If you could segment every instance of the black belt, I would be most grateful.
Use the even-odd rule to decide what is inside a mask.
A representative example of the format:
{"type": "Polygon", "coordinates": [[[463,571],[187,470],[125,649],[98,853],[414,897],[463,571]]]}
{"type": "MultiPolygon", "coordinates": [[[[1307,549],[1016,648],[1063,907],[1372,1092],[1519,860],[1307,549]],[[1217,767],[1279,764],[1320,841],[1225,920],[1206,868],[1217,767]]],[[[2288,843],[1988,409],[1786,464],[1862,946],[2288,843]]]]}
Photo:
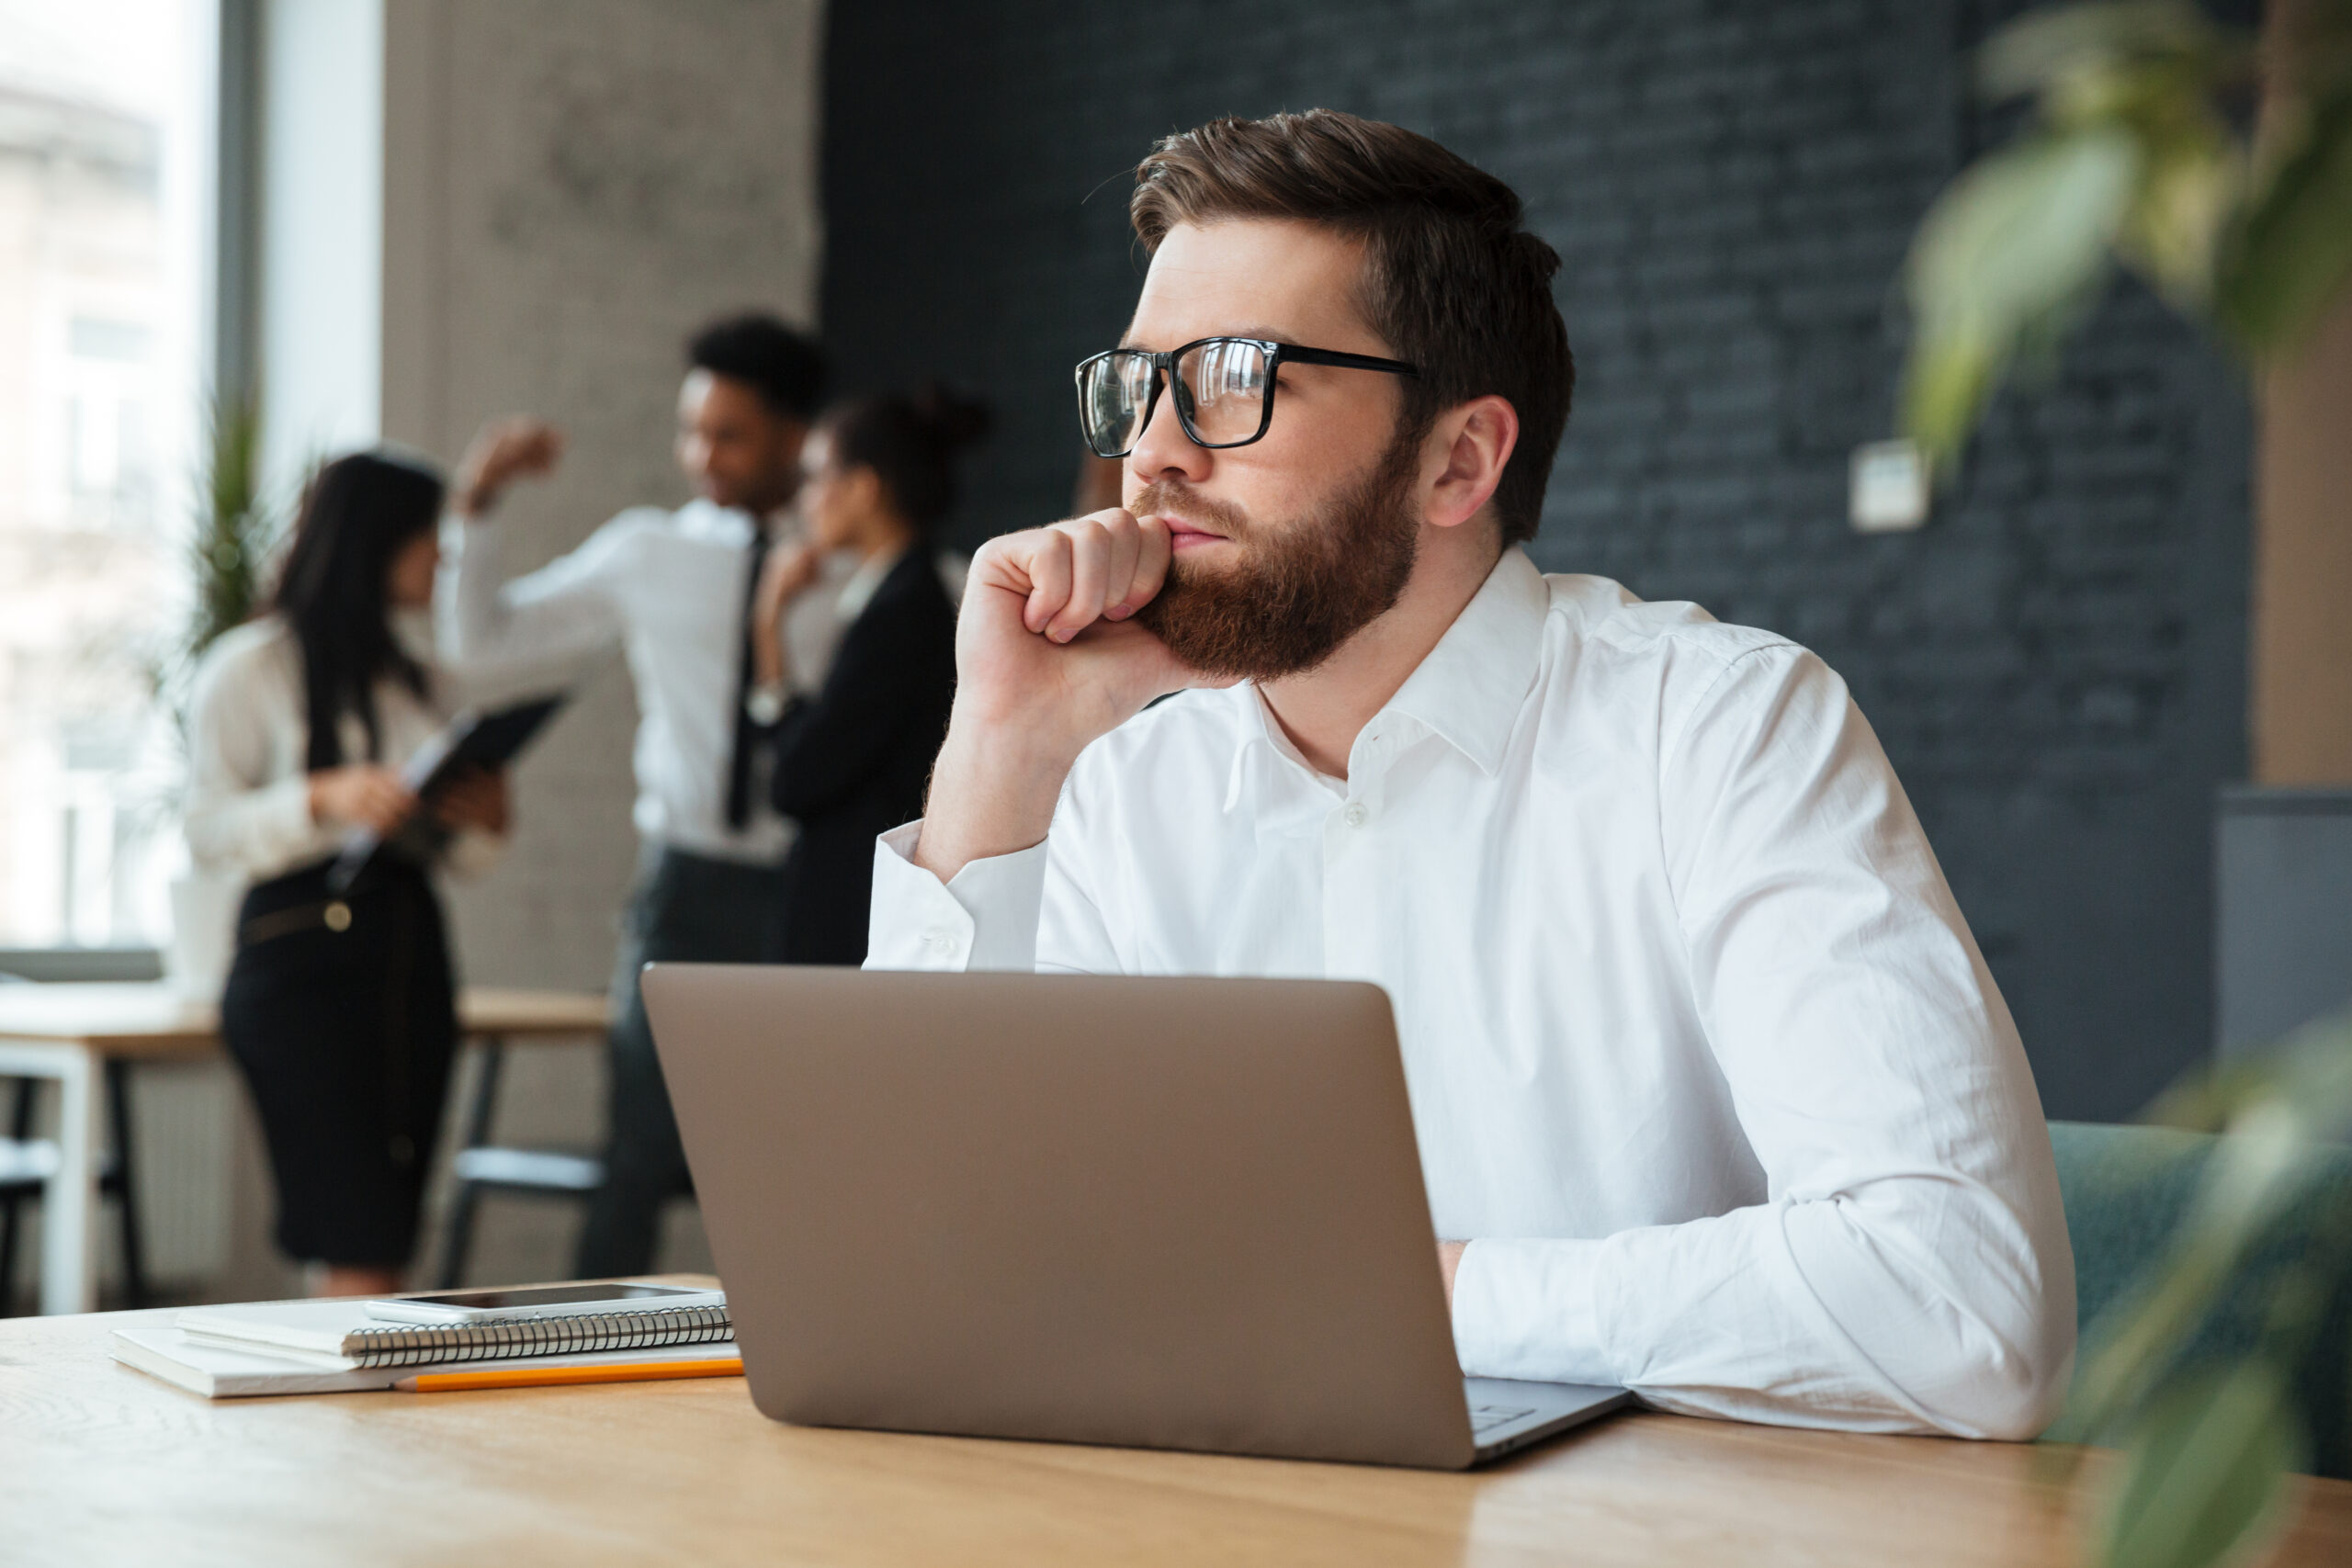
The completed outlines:
{"type": "Polygon", "coordinates": [[[354,918],[349,903],[343,899],[326,899],[272,911],[244,922],[237,934],[240,948],[254,946],[281,937],[319,929],[339,933],[348,930],[354,918]]]}
{"type": "Polygon", "coordinates": [[[322,931],[338,935],[353,929],[361,907],[373,909],[385,896],[396,896],[405,887],[414,887],[431,897],[424,870],[395,855],[379,855],[347,890],[329,888],[329,863],[321,862],[256,885],[247,894],[236,936],[240,951],[286,937],[322,931]]]}

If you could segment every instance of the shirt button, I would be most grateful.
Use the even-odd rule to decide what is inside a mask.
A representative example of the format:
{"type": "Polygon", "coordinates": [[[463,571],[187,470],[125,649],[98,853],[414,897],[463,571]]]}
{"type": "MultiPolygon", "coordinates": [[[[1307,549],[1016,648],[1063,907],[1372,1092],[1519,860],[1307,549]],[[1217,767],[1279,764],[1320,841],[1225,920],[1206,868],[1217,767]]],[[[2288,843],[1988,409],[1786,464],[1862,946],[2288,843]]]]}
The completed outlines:
{"type": "Polygon", "coordinates": [[[1350,827],[1362,827],[1370,819],[1371,812],[1362,802],[1349,804],[1343,814],[1343,819],[1350,827]]]}

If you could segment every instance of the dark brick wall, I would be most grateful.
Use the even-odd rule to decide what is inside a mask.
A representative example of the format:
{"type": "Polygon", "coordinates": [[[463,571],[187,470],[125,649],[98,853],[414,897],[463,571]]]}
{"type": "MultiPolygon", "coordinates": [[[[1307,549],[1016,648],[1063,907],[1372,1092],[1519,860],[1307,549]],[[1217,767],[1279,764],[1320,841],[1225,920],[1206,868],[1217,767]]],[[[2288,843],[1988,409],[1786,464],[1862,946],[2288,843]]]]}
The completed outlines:
{"type": "Polygon", "coordinates": [[[2227,365],[2134,285],[2114,288],[2038,392],[2004,398],[1954,493],[1922,534],[1864,539],[1845,523],[1846,459],[1854,444],[1886,434],[1900,342],[1892,280],[1920,211],[1990,128],[1964,94],[1965,55],[1988,7],[1956,0],[1615,0],[1366,4],[1359,0],[1169,0],[1152,6],[1014,0],[941,6],[871,0],[832,10],[828,64],[826,325],[853,385],[880,386],[935,372],[989,390],[1004,419],[959,523],[966,541],[1063,514],[1078,458],[1068,367],[1121,331],[1140,275],[1123,214],[1131,165],[1155,135],[1217,115],[1331,105],[1421,129],[1514,184],[1565,260],[1557,286],[1582,378],[1534,555],[1545,570],[1593,571],[1804,640],[1846,675],[1907,785],[2017,1016],[2052,1115],[2121,1116],[2205,1049],[2210,1034],[2210,795],[2243,770],[2249,421],[2227,365]]]}

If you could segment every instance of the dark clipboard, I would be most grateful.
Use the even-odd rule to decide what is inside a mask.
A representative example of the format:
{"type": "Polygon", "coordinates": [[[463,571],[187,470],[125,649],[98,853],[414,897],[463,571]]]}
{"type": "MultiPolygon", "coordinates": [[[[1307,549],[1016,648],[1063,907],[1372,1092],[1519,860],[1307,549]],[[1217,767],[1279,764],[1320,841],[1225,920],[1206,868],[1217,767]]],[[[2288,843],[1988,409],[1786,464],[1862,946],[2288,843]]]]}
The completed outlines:
{"type": "MultiPolygon", "coordinates": [[[[499,771],[513,761],[569,699],[569,692],[535,698],[493,710],[470,709],[461,713],[412,757],[403,769],[403,780],[423,806],[429,806],[436,793],[470,770],[499,771]]],[[[325,877],[329,892],[339,896],[348,891],[388,840],[370,829],[356,829],[347,837],[325,877]]],[[[437,851],[446,837],[422,808],[391,837],[426,856],[437,851]]]]}

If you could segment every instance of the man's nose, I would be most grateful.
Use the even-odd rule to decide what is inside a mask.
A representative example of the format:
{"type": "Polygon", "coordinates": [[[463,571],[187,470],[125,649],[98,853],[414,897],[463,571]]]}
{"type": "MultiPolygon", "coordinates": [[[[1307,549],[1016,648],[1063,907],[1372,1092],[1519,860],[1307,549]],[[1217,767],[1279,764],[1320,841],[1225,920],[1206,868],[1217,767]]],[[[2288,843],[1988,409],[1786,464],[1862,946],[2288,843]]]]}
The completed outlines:
{"type": "Polygon", "coordinates": [[[1188,437],[1176,412],[1174,389],[1164,378],[1161,391],[1127,459],[1132,472],[1145,483],[1172,475],[1196,483],[1206,477],[1213,456],[1188,437]]]}

